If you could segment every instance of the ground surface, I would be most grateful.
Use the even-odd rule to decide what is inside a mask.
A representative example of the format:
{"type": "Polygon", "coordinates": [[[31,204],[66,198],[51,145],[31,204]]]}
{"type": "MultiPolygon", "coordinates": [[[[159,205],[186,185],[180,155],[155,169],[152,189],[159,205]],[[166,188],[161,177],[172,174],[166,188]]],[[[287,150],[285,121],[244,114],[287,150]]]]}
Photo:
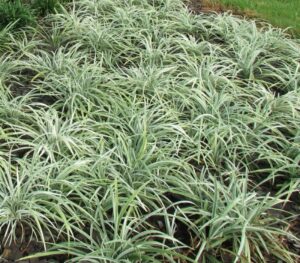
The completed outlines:
{"type": "Polygon", "coordinates": [[[290,0],[286,1],[278,0],[205,0],[201,2],[205,5],[204,6],[212,8],[218,10],[234,10],[232,11],[237,12],[243,13],[249,16],[258,18],[266,20],[270,22],[274,25],[284,28],[291,27],[292,29],[291,31],[299,36],[300,32],[300,1],[296,0],[290,0]]]}

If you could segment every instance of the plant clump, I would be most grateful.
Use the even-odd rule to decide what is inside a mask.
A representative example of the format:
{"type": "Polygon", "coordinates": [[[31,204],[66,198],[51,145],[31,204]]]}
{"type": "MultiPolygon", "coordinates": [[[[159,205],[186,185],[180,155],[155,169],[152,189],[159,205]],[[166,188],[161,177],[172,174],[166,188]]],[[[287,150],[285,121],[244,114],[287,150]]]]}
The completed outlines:
{"type": "Polygon", "coordinates": [[[52,0],[0,0],[0,29],[2,29],[11,24],[12,24],[14,28],[18,28],[27,26],[31,26],[36,24],[39,17],[44,16],[49,13],[53,13],[57,10],[60,10],[60,4],[66,1],[52,0]]]}

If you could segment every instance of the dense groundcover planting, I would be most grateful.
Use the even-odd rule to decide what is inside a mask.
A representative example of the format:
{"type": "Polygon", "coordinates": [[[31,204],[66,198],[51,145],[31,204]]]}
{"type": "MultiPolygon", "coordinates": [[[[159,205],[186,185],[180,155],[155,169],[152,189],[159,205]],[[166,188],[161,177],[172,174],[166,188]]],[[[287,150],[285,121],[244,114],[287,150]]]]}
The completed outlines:
{"type": "Polygon", "coordinates": [[[296,262],[299,239],[293,226],[298,225],[300,140],[300,45],[283,33],[267,25],[260,25],[225,14],[192,14],[180,0],[81,0],[70,4],[58,14],[48,15],[36,29],[29,28],[13,33],[7,29],[2,30],[0,36],[0,120],[0,238],[3,257],[47,256],[61,262],[278,262],[296,262]]]}
{"type": "Polygon", "coordinates": [[[14,29],[22,27],[31,25],[32,26],[36,25],[39,21],[39,17],[40,18],[50,13],[60,10],[61,5],[59,4],[65,3],[72,0],[0,0],[0,30],[4,29],[8,24],[10,28],[14,29]]]}

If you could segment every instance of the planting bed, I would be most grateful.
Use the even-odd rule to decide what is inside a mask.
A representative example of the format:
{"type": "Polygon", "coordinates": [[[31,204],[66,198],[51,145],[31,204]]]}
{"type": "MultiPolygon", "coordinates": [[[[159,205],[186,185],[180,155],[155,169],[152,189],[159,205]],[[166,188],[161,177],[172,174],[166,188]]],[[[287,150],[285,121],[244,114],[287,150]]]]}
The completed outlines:
{"type": "Polygon", "coordinates": [[[1,262],[45,263],[54,262],[202,262],[297,262],[299,253],[300,95],[300,45],[283,32],[267,24],[257,24],[226,14],[209,14],[193,12],[180,0],[81,0],[66,4],[56,13],[47,15],[34,27],[11,31],[9,25],[0,32],[0,226],[1,262]]]}

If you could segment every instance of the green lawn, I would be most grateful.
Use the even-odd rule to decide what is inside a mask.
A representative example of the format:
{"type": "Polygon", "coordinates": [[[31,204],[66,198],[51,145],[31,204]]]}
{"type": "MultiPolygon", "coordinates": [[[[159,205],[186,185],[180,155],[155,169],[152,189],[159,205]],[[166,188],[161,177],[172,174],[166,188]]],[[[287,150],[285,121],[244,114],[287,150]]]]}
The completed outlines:
{"type": "Polygon", "coordinates": [[[269,21],[277,26],[284,27],[290,27],[294,28],[294,32],[300,33],[300,0],[213,0],[213,2],[217,2],[226,5],[224,6],[229,6],[237,8],[244,11],[253,11],[260,17],[269,21]]]}

